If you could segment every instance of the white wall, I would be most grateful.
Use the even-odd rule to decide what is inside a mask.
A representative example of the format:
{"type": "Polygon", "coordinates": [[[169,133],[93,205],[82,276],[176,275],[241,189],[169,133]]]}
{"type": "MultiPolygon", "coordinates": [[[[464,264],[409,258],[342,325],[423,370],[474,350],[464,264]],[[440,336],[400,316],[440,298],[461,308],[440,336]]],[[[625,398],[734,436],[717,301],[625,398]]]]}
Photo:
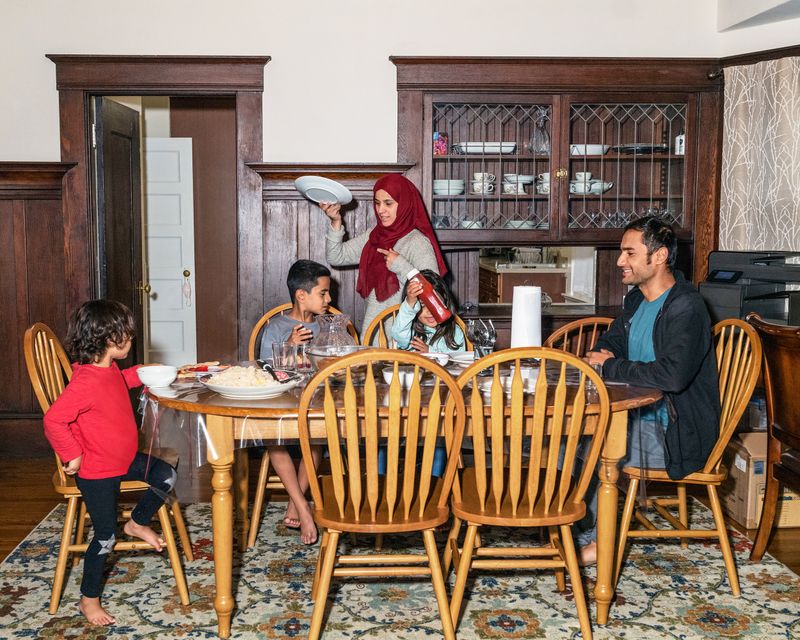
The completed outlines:
{"type": "Polygon", "coordinates": [[[217,0],[142,0],[128,7],[105,0],[1,0],[0,15],[0,160],[52,161],[60,159],[55,65],[44,57],[46,53],[77,54],[270,55],[273,59],[265,68],[264,115],[264,161],[392,161],[396,159],[396,103],[395,68],[388,59],[389,55],[568,56],[717,56],[797,44],[800,39],[800,20],[718,34],[716,4],[713,0],[672,0],[668,3],[637,0],[575,0],[560,3],[541,0],[461,0],[449,2],[425,0],[301,0],[289,3],[272,0],[240,0],[225,5],[217,0]]]}

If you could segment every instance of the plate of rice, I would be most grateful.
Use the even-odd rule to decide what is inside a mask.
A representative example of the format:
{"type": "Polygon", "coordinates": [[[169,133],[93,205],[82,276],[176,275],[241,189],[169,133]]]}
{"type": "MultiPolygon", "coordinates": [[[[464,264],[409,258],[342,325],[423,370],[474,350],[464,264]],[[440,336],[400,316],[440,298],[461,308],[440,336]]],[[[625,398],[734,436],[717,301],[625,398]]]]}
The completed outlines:
{"type": "Polygon", "coordinates": [[[203,383],[208,389],[217,393],[224,397],[234,399],[264,399],[276,397],[294,388],[300,382],[300,378],[294,379],[284,383],[274,380],[270,374],[253,366],[245,367],[234,366],[214,375],[203,383]]]}

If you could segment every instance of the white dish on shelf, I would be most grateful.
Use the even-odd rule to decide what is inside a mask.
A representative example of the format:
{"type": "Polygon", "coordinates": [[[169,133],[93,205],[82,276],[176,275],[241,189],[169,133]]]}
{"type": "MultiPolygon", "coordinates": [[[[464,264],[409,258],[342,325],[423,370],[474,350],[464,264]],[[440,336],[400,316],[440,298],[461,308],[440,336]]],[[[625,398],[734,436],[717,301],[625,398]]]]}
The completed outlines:
{"type": "Polygon", "coordinates": [[[536,178],[532,175],[516,174],[504,174],[504,182],[514,184],[519,184],[523,185],[528,184],[532,184],[536,178]]]}
{"type": "Polygon", "coordinates": [[[297,190],[306,198],[317,203],[323,202],[336,203],[343,205],[349,204],[353,198],[351,192],[341,184],[335,181],[319,176],[303,176],[296,179],[294,183],[297,190]]]}
{"type": "Polygon", "coordinates": [[[531,229],[535,228],[536,224],[532,221],[528,220],[508,220],[504,225],[505,228],[514,229],[531,229]]]}
{"type": "Polygon", "coordinates": [[[461,220],[460,223],[460,227],[464,229],[483,229],[484,225],[483,221],[479,220],[461,220]]]}
{"type": "Polygon", "coordinates": [[[434,187],[432,192],[436,195],[459,195],[464,193],[464,187],[463,185],[459,187],[458,186],[442,187],[434,187]]]}
{"type": "Polygon", "coordinates": [[[604,155],[610,149],[610,145],[598,144],[570,144],[570,155],[573,156],[604,155]]]}
{"type": "Polygon", "coordinates": [[[457,153],[478,154],[482,153],[487,154],[507,154],[514,153],[516,146],[516,142],[482,142],[468,141],[454,144],[453,148],[457,153]]]}
{"type": "Polygon", "coordinates": [[[233,387],[208,383],[208,382],[203,383],[208,389],[217,393],[224,397],[234,399],[264,399],[277,397],[297,386],[300,382],[300,378],[283,383],[274,385],[247,387],[233,387]]]}
{"type": "Polygon", "coordinates": [[[600,180],[591,180],[590,192],[593,194],[599,194],[604,193],[610,190],[614,186],[614,182],[604,182],[600,180]]]}

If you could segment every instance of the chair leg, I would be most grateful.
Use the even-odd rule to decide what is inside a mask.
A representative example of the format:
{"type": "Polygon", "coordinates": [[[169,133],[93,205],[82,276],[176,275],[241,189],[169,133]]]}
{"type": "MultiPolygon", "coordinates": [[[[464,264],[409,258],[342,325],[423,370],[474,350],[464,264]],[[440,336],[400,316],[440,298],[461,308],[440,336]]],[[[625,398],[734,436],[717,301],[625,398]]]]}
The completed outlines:
{"type": "Polygon", "coordinates": [[[442,561],[443,574],[446,581],[449,575],[452,559],[452,551],[451,540],[457,540],[459,533],[460,533],[461,521],[458,517],[453,516],[453,522],[446,541],[442,561]]]}
{"type": "Polygon", "coordinates": [[[66,512],[58,554],[51,595],[49,612],[52,616],[57,612],[65,577],[66,567],[69,555],[68,549],[72,538],[79,497],[68,498],[66,512]]]}
{"type": "Polygon", "coordinates": [[[715,485],[708,485],[708,495],[714,518],[725,565],[731,587],[732,593],[736,598],[741,594],[737,571],[735,562],[731,548],[726,526],[721,506],[715,485]]]}
{"type": "Polygon", "coordinates": [[[456,579],[453,589],[450,604],[450,613],[454,627],[457,631],[460,619],[460,611],[466,583],[472,559],[473,550],[475,547],[475,542],[477,535],[478,525],[468,523],[465,539],[462,549],[460,562],[457,570],[456,579]]]}
{"type": "MultiPolygon", "coordinates": [[[[687,500],[686,485],[683,483],[678,483],[677,486],[678,510],[679,521],[688,529],[688,513],[687,500]]],[[[688,548],[689,539],[685,537],[680,540],[680,546],[684,549],[688,548]]]]}
{"type": "Polygon", "coordinates": [[[270,461],[268,450],[265,450],[261,461],[257,487],[252,509],[248,539],[247,544],[247,548],[252,548],[255,544],[259,528],[266,490],[266,485],[269,477],[270,461]]]}
{"type": "Polygon", "coordinates": [[[327,599],[336,558],[340,532],[336,531],[331,531],[329,535],[328,543],[326,547],[323,561],[316,592],[314,595],[314,606],[311,623],[308,635],[308,640],[318,640],[321,630],[327,599]]]}
{"type": "Polygon", "coordinates": [[[570,525],[560,525],[562,542],[564,549],[567,567],[572,585],[573,593],[578,615],[579,623],[583,640],[592,640],[592,633],[587,604],[583,588],[581,575],[578,562],[570,525]]]}
{"type": "Polygon", "coordinates": [[[376,551],[381,551],[383,547],[383,542],[384,538],[383,534],[376,534],[375,539],[374,547],[376,551]]]}
{"type": "Polygon", "coordinates": [[[449,607],[446,590],[433,529],[423,530],[423,537],[431,572],[431,578],[439,610],[444,636],[446,640],[455,640],[455,633],[449,607]]]}
{"type": "MultiPolygon", "coordinates": [[[[86,515],[86,508],[85,503],[81,498],[80,503],[80,508],[77,521],[77,530],[75,540],[75,544],[81,544],[84,542],[86,515]]],[[[80,563],[81,556],[78,554],[74,554],[72,561],[72,566],[75,567],[80,563]]]]}
{"type": "MultiPolygon", "coordinates": [[[[565,591],[566,587],[564,569],[558,567],[555,571],[557,590],[562,593],[565,591]]],[[[550,526],[548,529],[550,541],[552,546],[557,549],[559,546],[559,537],[558,528],[555,526],[550,526]]]]}
{"type": "Polygon", "coordinates": [[[158,517],[160,522],[165,543],[175,579],[180,601],[182,605],[187,606],[190,602],[188,590],[184,574],[181,563],[181,557],[178,551],[169,516],[169,512],[165,504],[158,509],[158,517]]]}
{"type": "Polygon", "coordinates": [[[170,510],[175,521],[175,525],[181,544],[182,549],[187,562],[192,562],[194,559],[191,543],[179,503],[177,500],[172,505],[170,510]]]}
{"type": "Polygon", "coordinates": [[[622,563],[627,543],[628,534],[635,507],[636,497],[639,482],[638,479],[631,478],[628,485],[624,507],[620,523],[620,528],[618,536],[618,543],[616,555],[616,564],[612,584],[616,584],[619,578],[622,563]]]}
{"type": "Polygon", "coordinates": [[[314,578],[312,584],[311,597],[312,603],[315,599],[318,586],[321,569],[329,535],[326,529],[322,529],[321,534],[320,547],[316,564],[314,578]]]}
{"type": "Polygon", "coordinates": [[[771,467],[767,469],[765,493],[761,516],[757,533],[750,556],[750,561],[755,562],[760,562],[766,550],[769,539],[773,526],[776,513],[778,495],[780,486],[778,480],[774,478],[771,467]]]}

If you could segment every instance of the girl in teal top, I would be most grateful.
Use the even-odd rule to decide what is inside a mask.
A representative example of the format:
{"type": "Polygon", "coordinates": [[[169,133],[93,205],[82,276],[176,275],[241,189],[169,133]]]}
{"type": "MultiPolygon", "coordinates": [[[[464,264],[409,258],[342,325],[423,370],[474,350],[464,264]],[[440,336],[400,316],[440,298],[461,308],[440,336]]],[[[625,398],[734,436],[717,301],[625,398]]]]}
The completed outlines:
{"type": "Polygon", "coordinates": [[[406,281],[402,294],[402,302],[392,326],[391,334],[399,349],[421,352],[431,352],[446,353],[464,351],[466,342],[463,332],[456,322],[453,296],[441,276],[430,270],[423,270],[419,272],[428,280],[445,305],[452,313],[451,317],[443,323],[437,323],[430,312],[420,301],[418,297],[422,290],[422,285],[414,279],[406,281]]]}

